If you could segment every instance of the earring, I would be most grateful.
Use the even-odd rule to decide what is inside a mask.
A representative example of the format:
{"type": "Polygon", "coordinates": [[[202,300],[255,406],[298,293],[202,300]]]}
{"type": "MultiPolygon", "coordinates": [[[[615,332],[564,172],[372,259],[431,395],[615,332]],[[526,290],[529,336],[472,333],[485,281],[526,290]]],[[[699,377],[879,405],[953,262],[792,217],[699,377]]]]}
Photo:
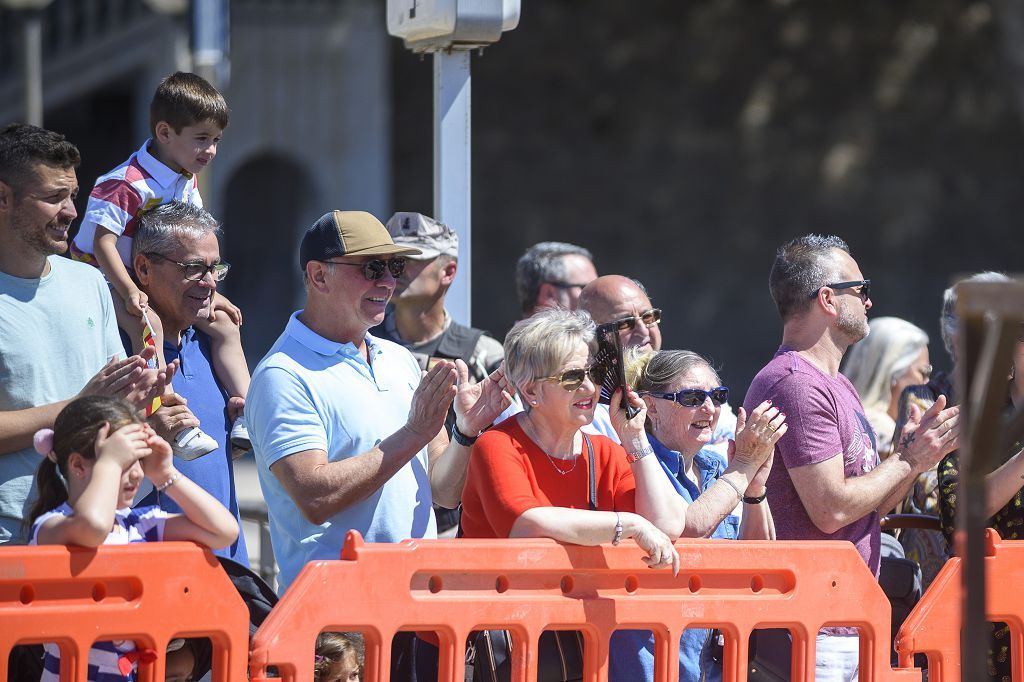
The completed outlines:
{"type": "Polygon", "coordinates": [[[536,406],[538,403],[538,401],[534,400],[530,400],[532,401],[529,401],[531,405],[536,406]]]}

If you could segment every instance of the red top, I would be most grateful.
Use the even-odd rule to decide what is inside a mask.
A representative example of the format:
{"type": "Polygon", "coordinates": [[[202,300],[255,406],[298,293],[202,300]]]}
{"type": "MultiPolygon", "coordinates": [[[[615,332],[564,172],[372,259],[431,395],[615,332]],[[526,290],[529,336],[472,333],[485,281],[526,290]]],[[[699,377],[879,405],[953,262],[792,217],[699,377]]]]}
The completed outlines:
{"type": "MultiPolygon", "coordinates": [[[[571,460],[551,460],[524,432],[515,416],[480,435],[473,448],[462,498],[463,509],[461,519],[464,536],[471,538],[508,538],[515,520],[524,512],[532,508],[549,506],[588,509],[589,465],[585,446],[574,467],[571,460]],[[573,470],[563,475],[555,467],[562,471],[573,470]]],[[[605,436],[588,434],[594,449],[596,476],[597,508],[604,511],[635,511],[635,480],[622,447],[605,436]]]]}

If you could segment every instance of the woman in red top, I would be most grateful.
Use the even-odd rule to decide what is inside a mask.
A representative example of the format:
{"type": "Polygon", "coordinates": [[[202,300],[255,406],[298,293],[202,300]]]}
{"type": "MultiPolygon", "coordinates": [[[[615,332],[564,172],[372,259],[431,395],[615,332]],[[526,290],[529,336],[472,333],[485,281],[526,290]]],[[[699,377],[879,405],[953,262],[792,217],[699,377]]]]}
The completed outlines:
{"type": "MultiPolygon", "coordinates": [[[[620,408],[621,393],[613,397],[610,413],[613,425],[622,442],[621,447],[602,435],[585,435],[580,429],[592,420],[599,393],[588,368],[594,337],[594,324],[586,313],[549,309],[517,324],[505,339],[505,372],[523,400],[525,411],[481,435],[474,446],[462,499],[462,527],[465,537],[480,538],[546,537],[571,544],[594,545],[632,537],[648,555],[644,560],[652,568],[670,566],[678,572],[678,556],[672,544],[685,528],[687,503],[673,489],[652,451],[644,428],[646,413],[643,401],[630,390],[627,399],[641,411],[630,421],[620,408]],[[593,451],[596,498],[591,504],[588,440],[593,451]]],[[[746,428],[755,434],[768,428],[770,417],[765,404],[753,411],[746,428]]]]}

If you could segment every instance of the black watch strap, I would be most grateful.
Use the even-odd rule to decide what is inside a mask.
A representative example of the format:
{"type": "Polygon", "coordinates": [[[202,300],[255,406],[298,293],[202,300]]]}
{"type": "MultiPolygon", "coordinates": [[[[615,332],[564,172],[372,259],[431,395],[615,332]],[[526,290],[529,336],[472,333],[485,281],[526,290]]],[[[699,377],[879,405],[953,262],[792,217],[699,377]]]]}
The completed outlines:
{"type": "Polygon", "coordinates": [[[743,503],[748,504],[760,504],[766,499],[767,489],[759,496],[743,496],[742,499],[743,503]]]}
{"type": "Polygon", "coordinates": [[[456,423],[453,423],[451,435],[453,440],[460,445],[467,447],[471,446],[477,441],[478,436],[471,437],[461,432],[458,428],[456,423]]]}

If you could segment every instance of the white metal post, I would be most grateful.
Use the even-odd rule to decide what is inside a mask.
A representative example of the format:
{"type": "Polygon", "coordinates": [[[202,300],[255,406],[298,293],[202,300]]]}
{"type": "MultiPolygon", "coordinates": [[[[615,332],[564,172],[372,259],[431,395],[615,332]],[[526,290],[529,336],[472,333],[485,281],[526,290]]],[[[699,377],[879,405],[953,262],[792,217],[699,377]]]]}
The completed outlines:
{"type": "Polygon", "coordinates": [[[434,52],[434,211],[436,219],[449,225],[459,236],[459,254],[457,275],[446,296],[446,307],[454,320],[466,325],[471,324],[471,112],[470,93],[471,89],[470,52],[465,49],[434,52]]]}

